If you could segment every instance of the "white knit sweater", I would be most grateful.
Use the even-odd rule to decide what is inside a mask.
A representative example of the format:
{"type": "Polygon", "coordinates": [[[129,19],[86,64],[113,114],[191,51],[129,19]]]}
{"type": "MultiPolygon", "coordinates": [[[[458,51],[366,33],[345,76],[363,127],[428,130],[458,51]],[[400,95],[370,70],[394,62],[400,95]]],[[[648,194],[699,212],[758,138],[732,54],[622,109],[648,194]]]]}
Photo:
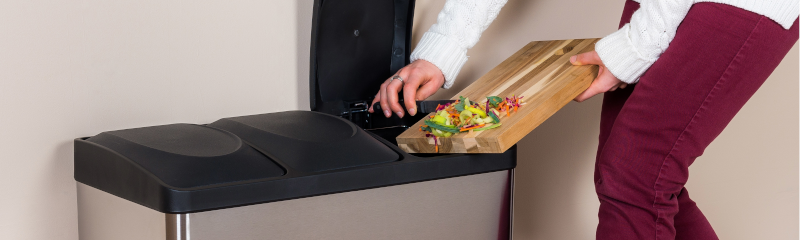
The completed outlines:
{"type": "MultiPolygon", "coordinates": [[[[715,2],[735,6],[770,18],[786,29],[790,28],[800,12],[798,0],[634,0],[640,3],[640,9],[633,14],[631,22],[615,32],[605,37],[596,44],[596,50],[601,59],[611,73],[624,82],[631,83],[638,82],[639,77],[651,66],[666,49],[674,37],[678,26],[688,12],[692,4],[699,2],[715,2]]],[[[447,0],[443,10],[438,15],[437,22],[425,33],[410,57],[412,61],[423,59],[433,63],[443,72],[445,79],[444,88],[450,88],[461,68],[467,60],[466,51],[475,45],[482,33],[496,17],[500,10],[507,0],[447,0]]]]}

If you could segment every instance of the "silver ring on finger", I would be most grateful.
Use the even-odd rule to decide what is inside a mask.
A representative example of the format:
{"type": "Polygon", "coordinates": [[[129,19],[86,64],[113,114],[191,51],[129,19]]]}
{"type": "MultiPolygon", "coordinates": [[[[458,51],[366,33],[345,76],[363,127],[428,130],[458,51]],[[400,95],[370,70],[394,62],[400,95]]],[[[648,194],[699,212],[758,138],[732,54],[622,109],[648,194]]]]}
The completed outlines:
{"type": "Polygon", "coordinates": [[[404,84],[404,79],[398,75],[393,76],[391,79],[393,80],[397,79],[398,80],[403,84],[404,84]]]}

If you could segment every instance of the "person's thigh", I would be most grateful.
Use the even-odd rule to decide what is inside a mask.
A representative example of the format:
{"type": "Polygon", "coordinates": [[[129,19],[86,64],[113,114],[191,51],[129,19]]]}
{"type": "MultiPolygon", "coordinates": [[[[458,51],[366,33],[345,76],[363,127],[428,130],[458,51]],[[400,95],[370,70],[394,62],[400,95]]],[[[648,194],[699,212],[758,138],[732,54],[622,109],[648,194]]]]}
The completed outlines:
{"type": "MultiPolygon", "coordinates": [[[[634,88],[635,85],[629,85],[627,88],[609,92],[603,93],[603,101],[602,105],[598,146],[597,155],[595,155],[599,158],[601,149],[602,149],[609,135],[614,122],[622,107],[634,88]]],[[[634,12],[639,9],[640,4],[632,0],[627,0],[624,6],[619,25],[619,28],[621,28],[630,21],[634,12]]],[[[597,171],[597,166],[595,166],[594,180],[596,183],[599,179],[599,175],[597,171]]]]}
{"type": "Polygon", "coordinates": [[[597,239],[675,239],[674,217],[679,211],[678,195],[688,179],[688,167],[719,134],[779,63],[797,39],[797,23],[787,31],[768,18],[728,5],[712,3],[700,3],[694,5],[682,23],[669,47],[642,77],[614,120],[605,143],[598,152],[596,189],[601,202],[597,239]]]}

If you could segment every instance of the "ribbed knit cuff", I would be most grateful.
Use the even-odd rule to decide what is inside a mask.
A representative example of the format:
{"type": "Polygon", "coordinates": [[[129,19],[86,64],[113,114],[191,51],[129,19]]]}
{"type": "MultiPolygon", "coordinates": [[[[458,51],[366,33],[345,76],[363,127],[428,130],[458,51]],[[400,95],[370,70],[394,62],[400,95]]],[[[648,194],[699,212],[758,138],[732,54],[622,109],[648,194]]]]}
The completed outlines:
{"type": "Polygon", "coordinates": [[[462,47],[455,41],[450,40],[444,35],[431,32],[426,32],[410,56],[410,61],[422,59],[432,63],[440,69],[444,75],[445,81],[443,88],[447,89],[452,86],[456,77],[468,58],[466,55],[467,49],[462,47]]]}
{"type": "Polygon", "coordinates": [[[629,35],[630,25],[626,24],[623,28],[605,37],[596,43],[595,49],[601,60],[611,73],[620,80],[629,84],[637,83],[640,76],[654,63],[656,59],[649,60],[640,56],[631,42],[629,35]]]}

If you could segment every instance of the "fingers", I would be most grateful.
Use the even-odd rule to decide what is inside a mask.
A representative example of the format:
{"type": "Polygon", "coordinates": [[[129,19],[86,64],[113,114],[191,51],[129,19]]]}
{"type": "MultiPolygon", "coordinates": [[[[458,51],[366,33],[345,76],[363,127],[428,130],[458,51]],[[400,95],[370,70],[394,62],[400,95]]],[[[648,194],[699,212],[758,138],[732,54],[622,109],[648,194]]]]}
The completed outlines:
{"type": "Polygon", "coordinates": [[[383,111],[383,113],[388,119],[391,115],[391,113],[387,96],[386,89],[388,85],[390,82],[390,80],[386,80],[381,86],[379,93],[380,97],[380,104],[383,111]]]}
{"type": "MultiPolygon", "coordinates": [[[[604,67],[599,67],[599,71],[597,76],[586,90],[577,96],[574,100],[574,101],[578,102],[582,102],[592,97],[593,96],[603,92],[602,88],[600,85],[604,76],[604,67]]],[[[573,58],[575,57],[574,55],[573,58]]]]}
{"type": "MultiPolygon", "coordinates": [[[[416,94],[418,88],[420,83],[417,79],[408,79],[402,88],[403,88],[403,93],[405,106],[410,116],[415,116],[417,112],[416,99],[417,99],[416,94]]],[[[410,74],[409,78],[414,78],[414,76],[410,74]]]]}
{"type": "Polygon", "coordinates": [[[393,113],[402,118],[405,113],[404,104],[410,115],[416,115],[417,111],[416,100],[426,99],[435,93],[444,83],[444,77],[440,69],[433,64],[423,60],[418,60],[413,62],[396,73],[395,76],[400,76],[404,81],[388,79],[381,85],[380,89],[368,111],[372,113],[375,102],[379,102],[385,116],[390,118],[393,113]],[[404,102],[400,105],[398,93],[402,90],[403,92],[404,102]]]}
{"type": "Polygon", "coordinates": [[[619,86],[620,89],[624,89],[629,85],[626,83],[621,83],[619,86]]]}
{"type": "Polygon", "coordinates": [[[602,66],[603,64],[596,51],[590,51],[592,52],[588,52],[580,54],[570,57],[570,62],[574,65],[600,65],[602,66]]]}
{"type": "Polygon", "coordinates": [[[379,93],[377,93],[373,99],[372,103],[371,103],[369,108],[368,111],[370,113],[374,113],[374,109],[373,108],[376,102],[380,101],[380,90],[379,93]]]}
{"type": "Polygon", "coordinates": [[[577,96],[574,100],[577,102],[582,102],[600,93],[605,92],[600,85],[599,81],[596,79],[585,91],[577,96]]]}
{"type": "MultiPolygon", "coordinates": [[[[385,93],[387,94],[387,97],[389,108],[386,109],[391,109],[391,111],[401,118],[404,116],[404,110],[399,102],[399,98],[398,95],[400,91],[403,87],[403,82],[399,80],[391,80],[387,85],[385,93]]],[[[401,70],[397,75],[401,77],[405,80],[406,76],[401,75],[401,70]]]]}
{"type": "Polygon", "coordinates": [[[604,67],[600,67],[598,76],[587,89],[582,93],[577,96],[574,100],[577,102],[582,102],[600,93],[602,93],[615,90],[625,82],[619,80],[604,67]]]}

